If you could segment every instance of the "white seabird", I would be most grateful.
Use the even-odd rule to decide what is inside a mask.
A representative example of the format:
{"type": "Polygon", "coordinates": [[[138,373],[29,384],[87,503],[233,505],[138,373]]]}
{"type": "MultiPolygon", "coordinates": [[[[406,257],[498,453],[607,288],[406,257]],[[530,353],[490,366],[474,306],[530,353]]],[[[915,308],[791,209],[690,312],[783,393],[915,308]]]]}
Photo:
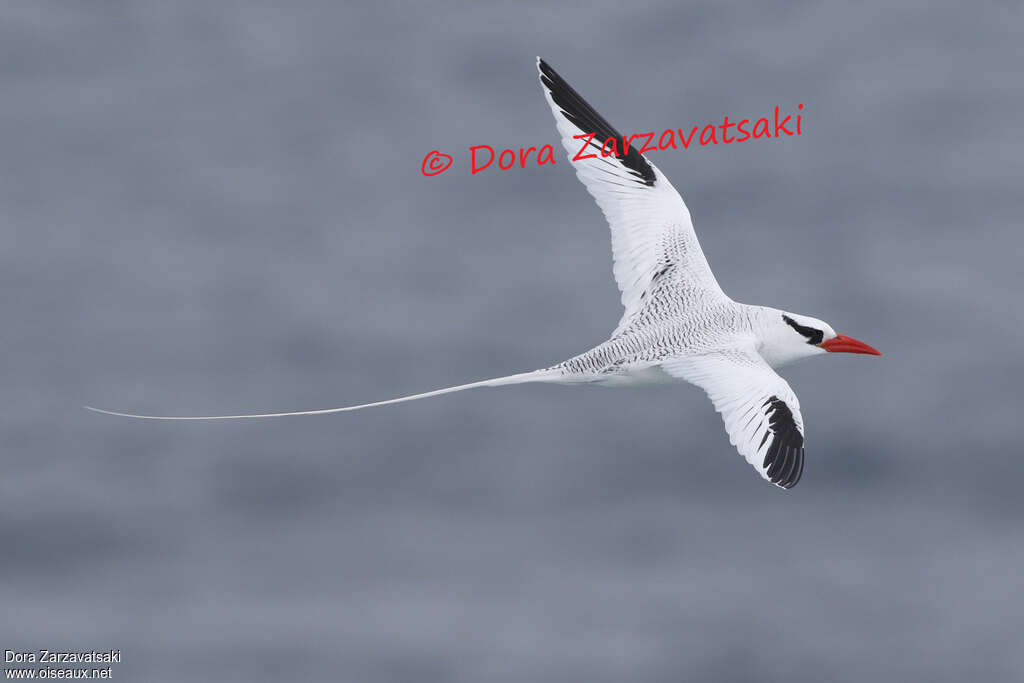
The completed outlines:
{"type": "Polygon", "coordinates": [[[620,144],[623,137],[541,58],[537,60],[541,83],[569,158],[576,157],[591,132],[590,157],[573,162],[576,173],[603,212],[611,228],[614,273],[625,312],[609,339],[584,353],[544,369],[360,405],[329,409],[257,414],[204,416],[161,416],[133,414],[89,408],[97,412],[133,418],[168,420],[221,420],[337,413],[403,402],[470,389],[534,382],[623,386],[670,381],[687,382],[703,389],[723,418],[732,445],[767,481],[789,489],[801,478],[804,461],[804,430],[798,399],[786,381],[773,369],[806,357],[836,352],[882,355],[867,344],[835,332],[831,326],[818,319],[769,307],[743,304],[730,299],[719,286],[700,247],[686,204],[670,182],[638,149],[620,144]],[[613,153],[602,146],[609,139],[619,141],[613,153]]]}

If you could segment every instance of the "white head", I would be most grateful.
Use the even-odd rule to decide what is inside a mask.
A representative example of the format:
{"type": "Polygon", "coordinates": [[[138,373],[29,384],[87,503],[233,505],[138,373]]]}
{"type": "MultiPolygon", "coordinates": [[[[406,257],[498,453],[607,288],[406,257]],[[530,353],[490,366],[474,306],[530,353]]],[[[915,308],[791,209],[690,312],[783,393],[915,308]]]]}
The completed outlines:
{"type": "Polygon", "coordinates": [[[761,345],[759,350],[763,358],[773,367],[785,365],[801,359],[830,352],[842,352],[881,355],[878,351],[866,344],[850,337],[836,333],[832,327],[823,321],[807,316],[770,309],[765,309],[768,319],[761,336],[761,345]]]}

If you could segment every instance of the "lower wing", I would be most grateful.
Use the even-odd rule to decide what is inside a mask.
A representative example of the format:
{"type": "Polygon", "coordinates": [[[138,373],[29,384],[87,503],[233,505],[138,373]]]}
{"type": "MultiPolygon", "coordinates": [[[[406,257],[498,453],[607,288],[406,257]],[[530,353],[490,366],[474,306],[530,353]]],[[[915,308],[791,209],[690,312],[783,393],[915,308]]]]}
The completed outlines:
{"type": "Polygon", "coordinates": [[[786,381],[776,373],[752,347],[677,358],[662,363],[663,370],[669,374],[701,387],[707,394],[722,417],[731,442],[742,456],[769,482],[788,489],[796,485],[801,478],[804,461],[804,434],[798,399],[786,381]]]}

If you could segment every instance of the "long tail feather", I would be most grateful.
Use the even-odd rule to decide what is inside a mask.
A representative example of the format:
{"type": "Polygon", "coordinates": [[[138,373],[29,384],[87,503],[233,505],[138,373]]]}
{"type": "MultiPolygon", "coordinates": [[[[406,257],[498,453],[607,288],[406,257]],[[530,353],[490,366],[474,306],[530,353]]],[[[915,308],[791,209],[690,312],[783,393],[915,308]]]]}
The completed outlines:
{"type": "Polygon", "coordinates": [[[423,393],[359,405],[327,409],[271,413],[209,416],[162,416],[133,414],[102,409],[84,405],[86,410],[102,414],[139,419],[156,420],[227,420],[326,414],[345,412],[421,399],[481,387],[493,387],[513,384],[548,381],[559,373],[547,370],[540,370],[503,377],[490,379],[467,384],[444,388],[423,393]]]}

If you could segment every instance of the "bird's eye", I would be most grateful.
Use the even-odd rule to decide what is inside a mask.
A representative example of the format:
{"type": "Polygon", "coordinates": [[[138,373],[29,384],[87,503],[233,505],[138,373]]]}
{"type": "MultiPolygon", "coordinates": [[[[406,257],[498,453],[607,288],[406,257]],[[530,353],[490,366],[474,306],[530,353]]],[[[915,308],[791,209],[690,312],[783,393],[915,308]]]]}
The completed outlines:
{"type": "Polygon", "coordinates": [[[822,343],[824,335],[823,331],[812,327],[801,325],[791,318],[783,314],[782,319],[796,331],[807,339],[807,343],[813,345],[818,345],[822,343]]]}

